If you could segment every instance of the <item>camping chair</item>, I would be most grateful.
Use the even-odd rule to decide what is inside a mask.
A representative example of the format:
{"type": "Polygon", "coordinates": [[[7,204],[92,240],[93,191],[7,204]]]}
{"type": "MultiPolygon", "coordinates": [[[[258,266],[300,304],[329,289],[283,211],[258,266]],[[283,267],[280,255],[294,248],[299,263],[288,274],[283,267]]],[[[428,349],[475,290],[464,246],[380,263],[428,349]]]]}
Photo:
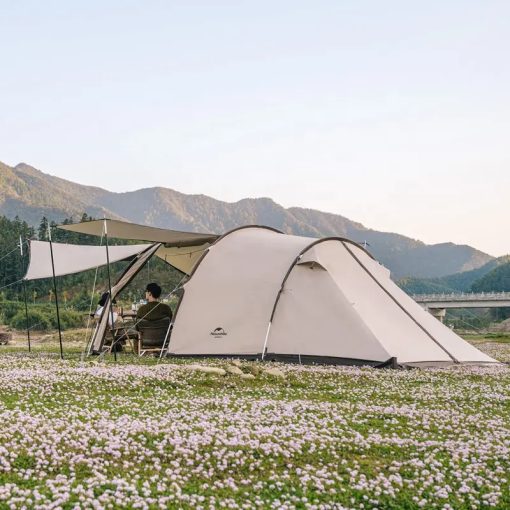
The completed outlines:
{"type": "Polygon", "coordinates": [[[137,325],[138,333],[138,339],[135,344],[135,352],[140,356],[148,352],[160,353],[160,356],[166,347],[171,328],[171,322],[169,318],[165,318],[153,321],[145,320],[140,320],[137,325]]]}

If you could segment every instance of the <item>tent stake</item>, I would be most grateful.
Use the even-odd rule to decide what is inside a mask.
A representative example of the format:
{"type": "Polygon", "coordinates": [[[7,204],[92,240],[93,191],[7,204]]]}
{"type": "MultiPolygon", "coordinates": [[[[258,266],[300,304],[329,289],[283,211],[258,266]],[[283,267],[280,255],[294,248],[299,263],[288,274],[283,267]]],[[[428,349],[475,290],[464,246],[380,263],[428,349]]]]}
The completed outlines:
{"type": "Polygon", "coordinates": [[[57,316],[57,320],[59,336],[60,356],[61,359],[64,359],[63,352],[62,336],[61,331],[61,326],[58,299],[56,281],[54,260],[52,243],[51,234],[51,228],[48,223],[48,232],[50,251],[51,256],[52,272],[56,308],[57,316]]]}

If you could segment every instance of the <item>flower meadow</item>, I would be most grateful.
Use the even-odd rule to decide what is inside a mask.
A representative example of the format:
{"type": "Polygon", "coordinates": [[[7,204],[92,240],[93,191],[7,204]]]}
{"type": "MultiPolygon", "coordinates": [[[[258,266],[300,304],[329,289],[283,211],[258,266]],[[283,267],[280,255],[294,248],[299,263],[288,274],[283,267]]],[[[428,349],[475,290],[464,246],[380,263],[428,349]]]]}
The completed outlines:
{"type": "MultiPolygon", "coordinates": [[[[0,355],[0,508],[18,509],[131,508],[147,509],[182,508],[205,509],[227,508],[336,509],[443,509],[510,508],[510,367],[504,365],[489,368],[455,367],[446,369],[402,370],[274,364],[285,377],[266,374],[263,363],[241,362],[240,369],[255,376],[250,379],[234,374],[218,375],[191,370],[186,362],[141,360],[125,355],[118,362],[72,361],[11,354],[0,355]]],[[[207,361],[200,364],[228,368],[229,361],[207,361]]],[[[501,344],[496,348],[503,353],[510,346],[501,344]]]]}

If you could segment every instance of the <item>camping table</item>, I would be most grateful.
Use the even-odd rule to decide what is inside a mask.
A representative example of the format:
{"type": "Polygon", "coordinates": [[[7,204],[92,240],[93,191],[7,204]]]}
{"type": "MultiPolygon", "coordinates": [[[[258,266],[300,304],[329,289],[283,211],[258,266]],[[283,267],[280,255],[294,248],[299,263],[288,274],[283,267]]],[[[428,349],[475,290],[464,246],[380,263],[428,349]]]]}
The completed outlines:
{"type": "Polygon", "coordinates": [[[121,322],[117,323],[116,328],[117,331],[124,330],[126,333],[125,339],[130,343],[133,349],[133,352],[135,352],[135,348],[134,343],[136,343],[138,336],[138,331],[134,328],[136,320],[136,310],[126,309],[128,310],[122,310],[118,317],[123,318],[121,322]]]}

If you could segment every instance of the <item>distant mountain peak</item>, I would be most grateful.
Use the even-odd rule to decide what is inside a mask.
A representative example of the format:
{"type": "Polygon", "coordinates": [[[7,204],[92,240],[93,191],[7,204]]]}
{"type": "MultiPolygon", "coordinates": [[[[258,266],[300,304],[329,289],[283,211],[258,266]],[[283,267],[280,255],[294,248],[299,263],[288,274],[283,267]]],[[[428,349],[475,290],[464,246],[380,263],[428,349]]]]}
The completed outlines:
{"type": "Polygon", "coordinates": [[[360,243],[367,242],[369,249],[379,261],[391,270],[395,278],[410,276],[421,277],[437,277],[478,268],[492,260],[491,256],[468,246],[445,243],[429,246],[420,241],[394,233],[381,232],[370,229],[341,215],[300,207],[285,208],[269,197],[245,198],[233,203],[224,202],[202,194],[188,195],[172,189],[161,187],[146,188],[129,192],[111,192],[98,187],[81,185],[64,179],[46,174],[25,163],[20,163],[13,167],[0,163],[0,213],[10,218],[17,216],[34,225],[38,225],[42,216],[58,222],[72,216],[77,222],[84,212],[93,217],[99,218],[103,216],[166,228],[196,231],[225,232],[239,226],[249,224],[261,224],[270,226],[290,234],[314,237],[338,236],[348,238],[360,243]]]}

